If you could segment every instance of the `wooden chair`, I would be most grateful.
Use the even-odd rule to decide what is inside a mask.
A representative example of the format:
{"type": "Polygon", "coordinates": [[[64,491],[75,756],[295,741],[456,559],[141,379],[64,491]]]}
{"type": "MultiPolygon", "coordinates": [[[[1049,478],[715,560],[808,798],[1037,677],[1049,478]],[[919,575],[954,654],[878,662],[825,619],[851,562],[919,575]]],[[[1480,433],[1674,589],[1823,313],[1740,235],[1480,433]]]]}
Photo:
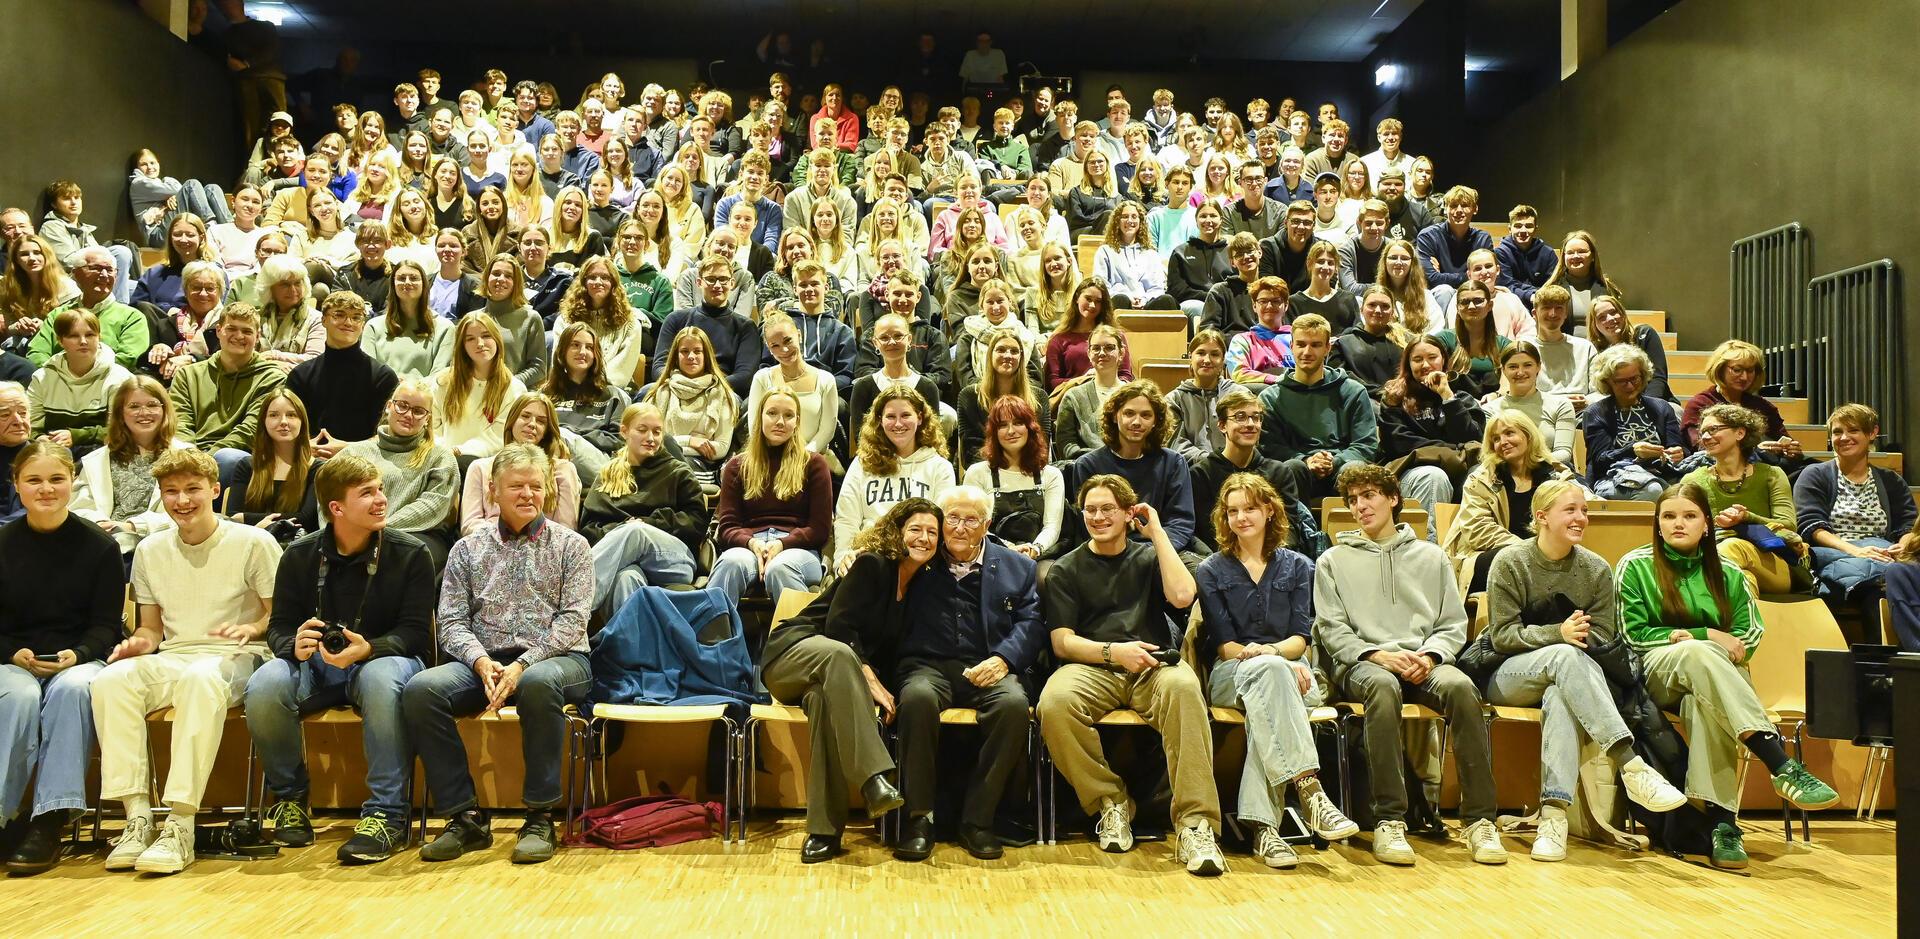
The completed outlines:
{"type": "Polygon", "coordinates": [[[1461,507],[1459,503],[1438,503],[1433,506],[1436,535],[1439,544],[1446,544],[1449,533],[1456,517],[1461,507]]]}
{"type": "Polygon", "coordinates": [[[1186,354],[1186,338],[1190,323],[1186,316],[1179,311],[1126,310],[1116,313],[1116,322],[1125,333],[1129,355],[1135,363],[1150,359],[1183,360],[1186,354]]]}

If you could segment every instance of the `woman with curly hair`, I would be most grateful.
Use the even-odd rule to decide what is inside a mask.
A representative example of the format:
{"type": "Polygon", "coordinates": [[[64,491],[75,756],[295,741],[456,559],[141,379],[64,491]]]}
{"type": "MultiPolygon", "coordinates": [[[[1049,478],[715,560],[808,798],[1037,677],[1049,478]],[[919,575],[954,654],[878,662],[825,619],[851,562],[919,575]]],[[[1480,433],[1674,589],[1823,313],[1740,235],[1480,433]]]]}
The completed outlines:
{"type": "Polygon", "coordinates": [[[814,748],[808,783],[807,837],[801,855],[803,864],[825,861],[838,854],[846,817],[846,794],[857,781],[869,815],[876,818],[905,804],[889,776],[895,768],[872,715],[876,705],[890,723],[897,703],[887,688],[893,684],[899,638],[906,633],[904,598],[916,576],[939,553],[943,513],[930,500],[918,497],[901,500],[847,546],[848,561],[841,577],[803,610],[769,633],[762,656],[762,675],[769,691],[779,700],[804,702],[814,748]]]}
{"type": "Polygon", "coordinates": [[[879,393],[871,407],[875,418],[866,422],[860,433],[855,458],[844,479],[834,513],[834,571],[843,576],[855,560],[855,535],[874,523],[892,506],[909,498],[931,499],[955,483],[955,474],[939,419],[930,404],[911,388],[896,385],[879,393]]]}
{"type": "Polygon", "coordinates": [[[1245,712],[1248,752],[1240,779],[1238,818],[1254,827],[1254,852],[1268,867],[1289,868],[1300,858],[1280,834],[1275,804],[1285,805],[1285,790],[1291,786],[1299,795],[1308,828],[1322,840],[1339,841],[1358,833],[1358,826],[1337,809],[1318,780],[1319,761],[1308,720],[1309,711],[1326,699],[1326,687],[1310,665],[1314,567],[1310,559],[1285,547],[1290,531],[1285,503],[1269,481],[1251,472],[1228,477],[1211,512],[1219,550],[1200,563],[1194,575],[1203,609],[1204,636],[1197,645],[1201,660],[1212,663],[1205,673],[1212,704],[1245,712]]]}
{"type": "Polygon", "coordinates": [[[636,385],[636,376],[644,376],[645,352],[651,345],[647,338],[648,321],[636,316],[630,305],[614,262],[604,255],[595,255],[583,261],[563,300],[555,324],[557,330],[578,322],[591,326],[600,343],[600,363],[610,384],[623,389],[636,385]]]}

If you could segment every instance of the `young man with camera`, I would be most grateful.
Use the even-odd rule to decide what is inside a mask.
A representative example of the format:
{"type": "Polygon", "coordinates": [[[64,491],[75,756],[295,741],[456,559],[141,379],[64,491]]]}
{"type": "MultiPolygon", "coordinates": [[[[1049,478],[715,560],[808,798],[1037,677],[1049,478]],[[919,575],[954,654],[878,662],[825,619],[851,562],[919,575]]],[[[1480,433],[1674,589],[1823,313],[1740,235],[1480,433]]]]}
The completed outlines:
{"type": "Polygon", "coordinates": [[[1212,761],[1213,745],[1207,705],[1196,673],[1179,659],[1180,629],[1196,596],[1195,582],[1151,504],[1137,501],[1131,485],[1119,475],[1103,474],[1087,479],[1078,492],[1089,540],[1066,554],[1054,566],[1040,591],[1055,657],[1063,663],[1048,680],[1039,698],[1038,711],[1043,738],[1060,772],[1074,788],[1084,810],[1097,814],[1095,833],[1102,849],[1116,854],[1132,849],[1134,804],[1103,753],[1095,722],[1113,709],[1133,708],[1161,735],[1172,786],[1171,817],[1178,829],[1177,860],[1196,876],[1223,874],[1226,866],[1215,837],[1221,819],[1212,761]],[[1138,530],[1148,542],[1129,541],[1129,530],[1138,530]]]}
{"type": "Polygon", "coordinates": [[[526,817],[511,858],[517,864],[550,860],[556,846],[553,809],[562,798],[561,775],[568,705],[584,703],[591,684],[587,654],[587,628],[595,587],[592,552],[584,537],[547,519],[542,513],[550,471],[546,453],[528,444],[511,444],[493,457],[491,495],[500,509],[499,521],[459,540],[449,556],[437,611],[440,645],[450,661],[421,673],[409,682],[402,699],[406,723],[424,764],[432,807],[450,820],[440,835],[420,849],[423,861],[446,861],[493,844],[488,815],[480,809],[456,719],[515,703],[521,729],[526,817]]]}
{"type": "Polygon", "coordinates": [[[100,799],[123,801],[128,823],[104,863],[108,871],[178,873],[194,861],[195,821],[232,704],[241,698],[249,678],[267,654],[264,638],[272,609],[280,547],[264,530],[222,518],[213,510],[221,492],[214,457],[196,449],[172,449],[161,452],[151,470],[172,527],[144,539],[135,550],[131,588],[138,607],[137,628],[114,647],[92,687],[94,721],[100,744],[100,799]],[[171,758],[162,797],[171,811],[157,834],[153,820],[147,714],[171,706],[171,758]]]}
{"type": "Polygon", "coordinates": [[[369,793],[353,835],[336,853],[342,864],[382,861],[406,843],[413,752],[401,714],[401,694],[431,645],[431,623],[438,585],[431,559],[422,541],[400,530],[386,531],[387,502],[377,465],[356,454],[341,454],[321,465],[313,485],[329,526],[292,543],[281,558],[276,579],[276,609],[269,622],[268,643],[275,657],[254,673],[247,686],[246,717],[267,784],[278,800],[268,812],[277,842],[299,847],[313,843],[301,716],[331,707],[352,706],[361,714],[369,793]]]}

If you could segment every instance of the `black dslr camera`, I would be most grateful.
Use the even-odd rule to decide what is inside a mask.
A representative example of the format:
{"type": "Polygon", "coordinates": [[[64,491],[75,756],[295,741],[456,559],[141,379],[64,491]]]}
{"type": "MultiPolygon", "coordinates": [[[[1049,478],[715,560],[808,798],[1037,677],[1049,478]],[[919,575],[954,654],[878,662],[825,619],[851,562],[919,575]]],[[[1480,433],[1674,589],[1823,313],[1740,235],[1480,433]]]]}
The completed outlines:
{"type": "Polygon", "coordinates": [[[344,625],[339,623],[328,623],[321,631],[320,644],[327,653],[334,655],[338,655],[344,652],[350,644],[344,625]]]}

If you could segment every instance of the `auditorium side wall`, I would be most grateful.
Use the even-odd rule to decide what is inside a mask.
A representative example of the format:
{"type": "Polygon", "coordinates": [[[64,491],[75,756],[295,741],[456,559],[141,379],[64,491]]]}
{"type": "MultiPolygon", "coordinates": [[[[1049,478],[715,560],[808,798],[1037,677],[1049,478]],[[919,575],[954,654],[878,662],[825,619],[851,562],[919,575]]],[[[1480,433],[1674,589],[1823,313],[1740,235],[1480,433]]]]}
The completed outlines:
{"type": "Polygon", "coordinates": [[[165,174],[181,179],[196,177],[225,186],[240,175],[240,141],[230,84],[220,64],[197,52],[125,0],[62,0],[11,4],[0,37],[0,62],[6,63],[7,89],[0,103],[0,204],[25,207],[38,219],[45,211],[42,189],[52,180],[64,178],[80,183],[87,197],[83,218],[100,227],[100,238],[124,237],[132,220],[126,194],[129,156],[137,146],[156,150],[165,174]]]}
{"type": "MultiPolygon", "coordinates": [[[[1920,231],[1911,208],[1920,130],[1908,99],[1920,85],[1919,22],[1911,4],[1853,0],[1811,4],[1786,0],[1688,0],[1638,30],[1594,62],[1481,134],[1472,182],[1483,192],[1481,218],[1500,221],[1515,202],[1529,201],[1542,210],[1541,230],[1555,241],[1576,223],[1593,231],[1605,263],[1635,308],[1667,309],[1684,348],[1707,349],[1728,336],[1729,250],[1734,240],[1795,219],[1813,231],[1817,274],[1887,257],[1903,266],[1906,345],[1920,338],[1920,231]]],[[[1920,383],[1908,382],[1906,442],[1920,441],[1920,383]]],[[[1461,181],[1443,172],[1442,186],[1461,181]]]]}

